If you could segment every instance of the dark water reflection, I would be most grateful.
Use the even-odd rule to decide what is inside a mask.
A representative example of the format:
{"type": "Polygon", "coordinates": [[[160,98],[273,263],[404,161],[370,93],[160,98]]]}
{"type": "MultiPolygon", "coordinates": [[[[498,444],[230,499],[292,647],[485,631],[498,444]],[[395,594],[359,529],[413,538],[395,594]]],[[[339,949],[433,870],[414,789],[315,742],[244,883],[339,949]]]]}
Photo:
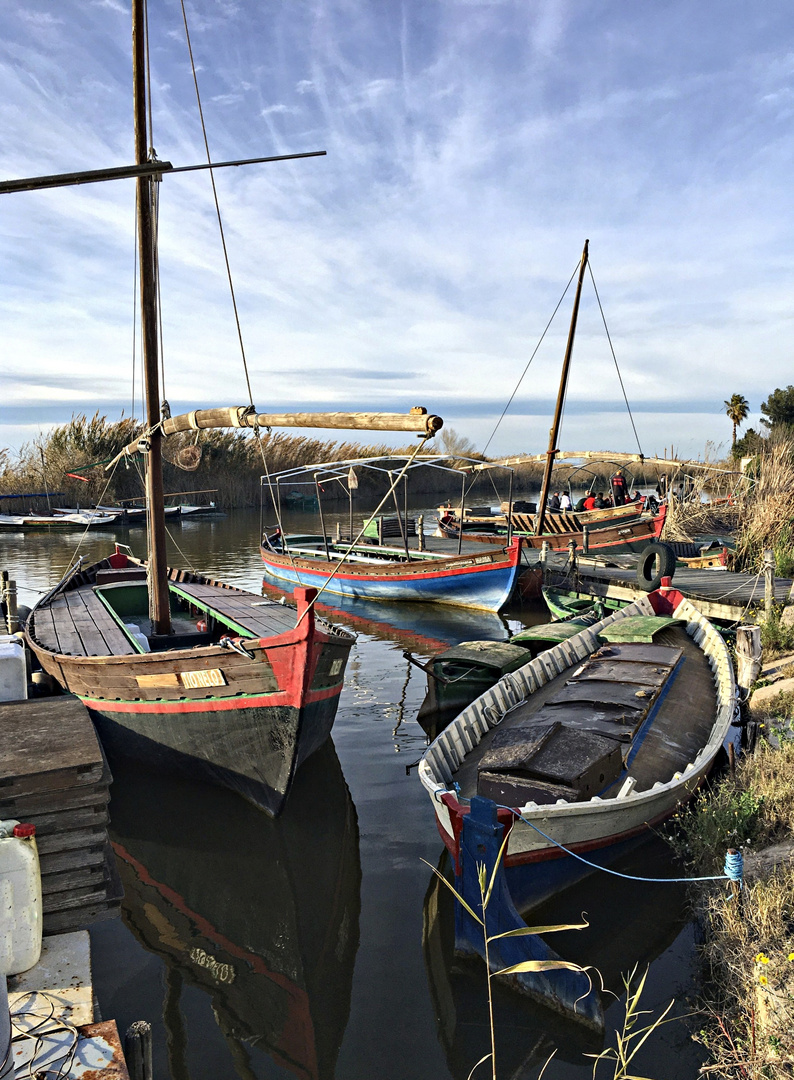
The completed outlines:
{"type": "MultiPolygon", "coordinates": [[[[419,759],[427,740],[415,717],[425,694],[425,676],[404,659],[403,649],[425,659],[464,639],[505,638],[511,630],[542,619],[541,612],[517,609],[502,617],[435,606],[346,603],[333,596],[322,613],[357,632],[333,736],[333,745],[306,765],[284,817],[274,823],[228,793],[117,769],[110,814],[126,889],[124,918],[92,927],[94,980],[103,1015],[116,1018],[122,1032],[135,1019],[151,1020],[155,1034],[155,1076],[160,1080],[201,1080],[336,1077],[340,1080],[464,1077],[482,1054],[486,1019],[481,972],[456,967],[450,956],[441,903],[430,920],[431,872],[421,859],[437,866],[442,850],[425,791],[405,766],[419,759]]],[[[564,955],[601,965],[611,986],[638,960],[652,963],[646,1006],[663,1006],[675,995],[682,1014],[692,975],[693,942],[681,892],[674,886],[638,886],[599,875],[551,902],[542,919],[569,922],[587,909],[593,928],[578,939],[551,942],[564,955]]],[[[546,1078],[590,1077],[587,1040],[542,1012],[500,994],[496,1014],[499,1077],[535,1077],[547,1050],[560,1046],[546,1078]]],[[[192,521],[170,528],[170,559],[259,592],[263,575],[257,552],[259,513],[192,521]]],[[[0,536],[0,565],[16,576],[24,604],[57,581],[73,557],[79,535],[0,536]]],[[[637,1062],[637,1073],[674,1080],[696,1076],[700,1060],[684,1023],[663,1027],[637,1062]]],[[[113,535],[93,534],[81,548],[88,558],[104,554],[113,535]]],[[[644,872],[665,874],[664,850],[648,850],[644,872]]],[[[129,529],[116,537],[143,555],[143,531],[129,529]]],[[[287,527],[300,531],[317,527],[312,516],[292,515],[287,527]]],[[[620,1005],[608,1009],[607,1023],[619,1022],[620,1005]]]]}

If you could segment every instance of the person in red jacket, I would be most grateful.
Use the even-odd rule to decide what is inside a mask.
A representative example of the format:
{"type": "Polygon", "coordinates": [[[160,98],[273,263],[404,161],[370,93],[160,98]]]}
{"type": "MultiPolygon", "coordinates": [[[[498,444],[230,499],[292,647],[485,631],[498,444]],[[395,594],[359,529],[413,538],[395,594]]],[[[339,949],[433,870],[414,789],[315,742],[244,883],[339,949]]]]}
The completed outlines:
{"type": "Polygon", "coordinates": [[[595,504],[596,500],[595,495],[591,493],[584,499],[584,503],[583,510],[588,511],[595,509],[595,504]]]}
{"type": "Polygon", "coordinates": [[[614,507],[625,505],[627,498],[627,485],[620,469],[611,477],[610,481],[614,507]]]}

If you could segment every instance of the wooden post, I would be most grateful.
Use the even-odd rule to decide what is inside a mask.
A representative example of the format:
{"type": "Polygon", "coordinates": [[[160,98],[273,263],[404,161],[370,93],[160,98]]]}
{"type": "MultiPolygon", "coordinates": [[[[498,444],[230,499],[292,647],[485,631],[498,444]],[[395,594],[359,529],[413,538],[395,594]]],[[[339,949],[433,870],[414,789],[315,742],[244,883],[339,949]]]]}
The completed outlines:
{"type": "MultiPolygon", "coordinates": [[[[144,379],[146,404],[147,446],[145,477],[147,501],[149,605],[155,635],[168,635],[171,630],[170,607],[164,514],[162,463],[162,440],[159,383],[158,295],[156,241],[155,194],[159,176],[138,176],[137,182],[137,223],[144,379]]],[[[133,84],[136,164],[142,165],[149,162],[148,140],[144,1],[132,0],[133,50],[133,84]]]]}
{"type": "Polygon", "coordinates": [[[576,565],[576,550],[577,546],[575,540],[571,539],[568,544],[570,569],[575,571],[576,565]]]}
{"type": "Polygon", "coordinates": [[[544,570],[546,569],[550,551],[550,545],[548,541],[544,540],[541,546],[540,562],[544,570]]]}
{"type": "MultiPolygon", "coordinates": [[[[741,911],[742,897],[742,891],[741,882],[736,880],[730,880],[731,893],[733,898],[738,906],[738,910],[741,911]]],[[[728,848],[728,855],[734,855],[738,854],[738,850],[735,848],[728,848]]]]}
{"type": "Polygon", "coordinates": [[[419,551],[425,551],[424,522],[424,518],[423,514],[418,514],[416,525],[417,527],[417,546],[419,551]]]}
{"type": "Polygon", "coordinates": [[[130,1025],[125,1035],[124,1044],[124,1052],[130,1080],[153,1080],[152,1061],[152,1038],[151,1025],[146,1021],[136,1021],[130,1025]]]}
{"type": "Polygon", "coordinates": [[[582,546],[583,554],[588,554],[589,550],[589,527],[586,523],[583,527],[582,534],[583,543],[582,546]]]}
{"type": "Polygon", "coordinates": [[[775,563],[774,552],[770,549],[764,550],[764,572],[765,594],[765,616],[767,619],[771,618],[773,612],[774,596],[774,579],[775,563]]]}
{"type": "Polygon", "coordinates": [[[762,659],[761,638],[761,627],[753,625],[743,625],[736,628],[737,684],[744,692],[746,698],[760,671],[762,659]]]}
{"type": "Polygon", "coordinates": [[[564,359],[559,389],[552,426],[550,430],[549,442],[536,519],[536,535],[542,534],[545,524],[546,506],[555,456],[558,452],[557,443],[565,398],[569,371],[575,335],[582,288],[588,257],[589,240],[586,239],[581,259],[573,309],[564,359]]]}
{"type": "Polygon", "coordinates": [[[8,579],[5,583],[4,597],[6,606],[6,618],[8,633],[13,635],[20,630],[19,623],[17,605],[17,593],[16,582],[8,579]]]}

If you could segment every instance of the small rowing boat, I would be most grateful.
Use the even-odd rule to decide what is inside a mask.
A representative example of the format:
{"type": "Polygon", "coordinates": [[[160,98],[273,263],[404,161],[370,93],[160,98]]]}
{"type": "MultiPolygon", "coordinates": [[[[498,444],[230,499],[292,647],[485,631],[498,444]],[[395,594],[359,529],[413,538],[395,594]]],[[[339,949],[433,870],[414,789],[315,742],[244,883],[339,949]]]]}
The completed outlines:
{"type": "Polygon", "coordinates": [[[509,837],[504,857],[506,873],[532,869],[540,900],[565,850],[600,858],[613,846],[662,822],[691,797],[708,775],[732,725],[735,701],[734,669],[724,640],[698,609],[665,579],[662,587],[542,653],[535,660],[506,676],[466,708],[430,745],[419,766],[419,776],[430,797],[441,834],[459,869],[461,830],[474,801],[490,801],[509,837]]]}

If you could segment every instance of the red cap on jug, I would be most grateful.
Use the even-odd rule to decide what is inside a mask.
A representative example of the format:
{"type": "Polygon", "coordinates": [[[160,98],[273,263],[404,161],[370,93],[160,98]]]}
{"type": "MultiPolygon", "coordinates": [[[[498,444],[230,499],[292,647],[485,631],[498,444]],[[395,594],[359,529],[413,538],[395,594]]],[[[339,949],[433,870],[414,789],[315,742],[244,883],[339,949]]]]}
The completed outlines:
{"type": "Polygon", "coordinates": [[[35,825],[28,823],[20,823],[15,826],[13,830],[13,836],[19,838],[26,838],[35,836],[36,829],[35,825]]]}

